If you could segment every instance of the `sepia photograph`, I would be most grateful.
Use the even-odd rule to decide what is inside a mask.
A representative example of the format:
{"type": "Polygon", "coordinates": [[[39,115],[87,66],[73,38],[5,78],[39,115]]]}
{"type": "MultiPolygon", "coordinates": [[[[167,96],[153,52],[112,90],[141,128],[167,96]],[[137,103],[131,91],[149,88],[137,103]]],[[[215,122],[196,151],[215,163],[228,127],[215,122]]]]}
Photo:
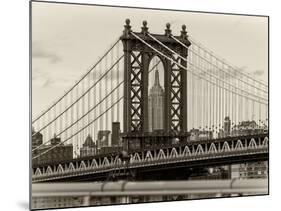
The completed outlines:
{"type": "Polygon", "coordinates": [[[91,4],[30,1],[30,74],[31,100],[30,145],[30,206],[32,210],[130,204],[248,196],[269,195],[269,20],[269,16],[245,14],[215,13],[204,11],[189,11],[154,8],[145,8],[97,5],[91,4]]]}

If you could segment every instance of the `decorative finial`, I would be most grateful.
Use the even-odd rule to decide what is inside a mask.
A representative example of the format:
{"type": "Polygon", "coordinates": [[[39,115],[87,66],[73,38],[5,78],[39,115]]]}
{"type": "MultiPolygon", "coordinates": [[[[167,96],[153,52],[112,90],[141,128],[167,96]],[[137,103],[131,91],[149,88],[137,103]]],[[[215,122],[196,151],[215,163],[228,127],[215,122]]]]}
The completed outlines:
{"type": "Polygon", "coordinates": [[[170,23],[167,23],[166,26],[167,29],[170,29],[170,23]]]}
{"type": "Polygon", "coordinates": [[[170,27],[171,27],[170,23],[167,23],[166,25],[165,34],[166,36],[170,36],[171,35],[171,31],[170,27]]]}
{"type": "Polygon", "coordinates": [[[186,25],[184,23],[182,26],[182,30],[185,31],[186,31],[186,25]]]}
{"type": "Polygon", "coordinates": [[[143,22],[143,26],[146,27],[147,25],[147,21],[145,19],[143,22]]]}
{"type": "Polygon", "coordinates": [[[185,24],[182,25],[181,38],[183,39],[187,39],[187,35],[186,26],[185,24]]]}
{"type": "Polygon", "coordinates": [[[129,36],[129,35],[131,31],[130,20],[128,17],[125,21],[124,29],[123,34],[125,36],[129,36]]]}
{"type": "Polygon", "coordinates": [[[130,19],[128,17],[125,21],[126,25],[129,26],[130,24],[130,19]]]}
{"type": "Polygon", "coordinates": [[[145,36],[148,32],[147,22],[145,19],[143,22],[142,32],[145,36]]]}

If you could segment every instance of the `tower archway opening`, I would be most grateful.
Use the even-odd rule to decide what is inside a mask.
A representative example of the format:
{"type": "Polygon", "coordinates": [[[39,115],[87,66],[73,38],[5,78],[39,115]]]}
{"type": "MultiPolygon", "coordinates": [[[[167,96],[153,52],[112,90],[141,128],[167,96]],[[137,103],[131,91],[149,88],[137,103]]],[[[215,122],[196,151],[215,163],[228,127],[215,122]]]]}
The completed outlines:
{"type": "Polygon", "coordinates": [[[164,79],[164,66],[161,60],[158,56],[154,56],[150,61],[148,79],[149,79],[148,84],[148,128],[149,132],[159,131],[164,130],[164,100],[165,96],[164,79]]]}

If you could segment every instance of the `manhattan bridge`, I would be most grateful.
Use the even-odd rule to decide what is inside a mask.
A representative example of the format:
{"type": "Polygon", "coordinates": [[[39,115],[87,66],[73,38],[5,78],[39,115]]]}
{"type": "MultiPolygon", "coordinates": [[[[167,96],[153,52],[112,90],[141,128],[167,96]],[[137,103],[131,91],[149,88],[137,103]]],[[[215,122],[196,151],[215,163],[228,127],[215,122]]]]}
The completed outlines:
{"type": "Polygon", "coordinates": [[[32,120],[32,182],[81,181],[112,181],[116,179],[145,180],[187,179],[192,176],[194,169],[198,172],[207,167],[229,165],[250,162],[260,162],[268,160],[269,139],[268,132],[268,84],[257,79],[221,58],[188,34],[184,24],[179,33],[172,32],[169,22],[162,34],[154,34],[150,31],[145,20],[139,32],[133,31],[128,18],[125,22],[123,33],[87,72],[68,90],[50,106],[32,120]],[[149,79],[157,71],[155,79],[159,80],[158,70],[161,65],[163,72],[163,86],[162,109],[159,114],[161,123],[159,128],[151,129],[151,112],[153,108],[149,105],[149,79]],[[112,132],[111,141],[108,134],[112,132]],[[62,150],[69,148],[67,152],[62,150]]]}

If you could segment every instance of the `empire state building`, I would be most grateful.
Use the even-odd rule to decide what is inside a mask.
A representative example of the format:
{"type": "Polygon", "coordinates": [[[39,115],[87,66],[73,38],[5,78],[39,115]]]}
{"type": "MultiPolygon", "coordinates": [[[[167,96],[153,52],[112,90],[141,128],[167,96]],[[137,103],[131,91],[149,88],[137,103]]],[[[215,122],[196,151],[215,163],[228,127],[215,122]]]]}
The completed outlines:
{"type": "Polygon", "coordinates": [[[159,74],[158,69],[156,69],[155,74],[155,79],[154,84],[150,90],[149,92],[148,103],[148,107],[149,127],[149,131],[151,132],[155,130],[159,130],[164,129],[164,125],[163,120],[164,122],[163,116],[164,110],[163,112],[164,106],[164,91],[160,84],[159,79],[159,74]]]}

